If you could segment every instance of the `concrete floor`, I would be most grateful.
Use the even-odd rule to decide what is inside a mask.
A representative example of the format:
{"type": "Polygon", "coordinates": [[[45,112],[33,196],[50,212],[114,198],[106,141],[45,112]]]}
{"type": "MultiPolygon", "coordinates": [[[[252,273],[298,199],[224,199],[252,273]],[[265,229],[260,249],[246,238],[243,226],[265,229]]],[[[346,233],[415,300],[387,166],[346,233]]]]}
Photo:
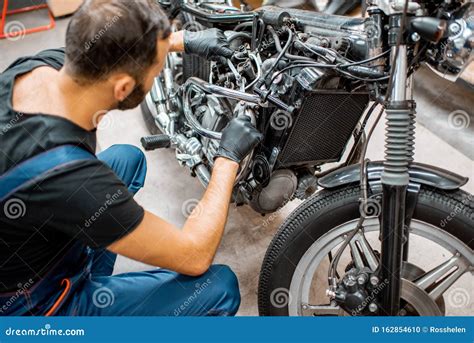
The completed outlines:
{"type": "MultiPolygon", "coordinates": [[[[450,170],[469,177],[471,181],[463,188],[474,194],[473,169],[474,125],[473,115],[474,101],[472,89],[468,90],[457,85],[446,82],[423,70],[417,73],[416,97],[418,102],[417,149],[416,160],[450,170]],[[452,111],[459,111],[468,124],[456,129],[448,119],[452,111]]],[[[216,258],[215,262],[230,265],[239,277],[242,297],[242,304],[238,315],[257,315],[257,286],[260,267],[266,249],[273,235],[285,217],[299,204],[295,200],[272,216],[263,217],[253,211],[248,207],[231,208],[224,238],[216,258]]],[[[145,208],[179,226],[186,221],[183,206],[191,199],[200,199],[204,191],[198,180],[191,178],[188,171],[177,164],[172,151],[162,150],[147,153],[149,172],[144,189],[139,192],[137,199],[145,208]]],[[[16,41],[0,40],[0,70],[2,70],[18,57],[33,54],[43,49],[63,46],[65,30],[69,19],[57,20],[57,27],[53,30],[26,36],[16,41]]],[[[104,149],[115,143],[126,143],[138,146],[140,137],[147,134],[139,109],[124,112],[112,111],[98,132],[100,149],[104,149]]],[[[470,275],[466,275],[453,287],[460,288],[470,296],[467,306],[448,308],[448,315],[474,315],[473,279],[470,275]]],[[[414,262],[423,265],[428,265],[447,256],[441,251],[436,251],[430,248],[429,244],[421,242],[411,257],[414,262]]],[[[382,123],[376,130],[367,156],[374,160],[383,159],[383,128],[382,123]]],[[[119,256],[114,273],[149,269],[150,267],[119,256]]],[[[29,16],[16,16],[15,19],[27,25],[34,24],[29,16]]],[[[41,13],[34,16],[36,21],[46,19],[41,13]]]]}

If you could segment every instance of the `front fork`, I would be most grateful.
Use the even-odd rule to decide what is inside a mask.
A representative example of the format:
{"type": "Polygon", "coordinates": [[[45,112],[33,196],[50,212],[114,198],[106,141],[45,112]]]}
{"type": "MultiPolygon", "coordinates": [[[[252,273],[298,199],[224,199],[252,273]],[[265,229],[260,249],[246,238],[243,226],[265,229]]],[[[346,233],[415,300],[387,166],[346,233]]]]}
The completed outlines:
{"type": "Polygon", "coordinates": [[[380,278],[386,286],[381,290],[380,302],[382,315],[397,316],[400,309],[401,285],[401,276],[403,260],[407,258],[408,239],[407,214],[411,217],[406,208],[407,192],[409,185],[409,165],[413,161],[414,145],[414,131],[415,105],[411,98],[412,83],[408,78],[407,51],[406,45],[400,45],[398,54],[396,54],[396,47],[392,47],[392,63],[396,64],[390,100],[386,103],[386,126],[384,170],[382,176],[382,187],[383,191],[382,202],[381,231],[381,260],[379,271],[380,278]]]}

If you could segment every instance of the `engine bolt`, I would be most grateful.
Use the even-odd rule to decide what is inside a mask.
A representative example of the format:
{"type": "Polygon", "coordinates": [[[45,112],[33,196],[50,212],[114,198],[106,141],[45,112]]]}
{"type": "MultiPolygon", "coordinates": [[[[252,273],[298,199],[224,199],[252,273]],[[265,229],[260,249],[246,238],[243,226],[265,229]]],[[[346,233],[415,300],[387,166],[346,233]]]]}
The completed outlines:
{"type": "Polygon", "coordinates": [[[375,313],[378,309],[378,308],[377,304],[373,303],[370,303],[368,307],[369,311],[373,313],[375,313]]]}
{"type": "Polygon", "coordinates": [[[326,296],[330,298],[330,299],[334,299],[336,295],[335,292],[328,289],[326,291],[326,296]]]}
{"type": "Polygon", "coordinates": [[[458,34],[461,30],[461,26],[457,23],[455,22],[449,25],[449,29],[450,33],[456,35],[454,34],[458,34]]]}
{"type": "Polygon", "coordinates": [[[413,42],[417,42],[419,41],[421,37],[420,36],[417,32],[414,32],[411,36],[411,38],[413,42]]]}
{"type": "Polygon", "coordinates": [[[363,285],[365,284],[367,280],[367,276],[364,274],[360,274],[357,280],[357,283],[358,281],[359,285],[363,285]]]}
{"type": "Polygon", "coordinates": [[[370,279],[370,283],[374,286],[378,285],[379,281],[379,278],[378,277],[374,275],[375,276],[371,276],[370,279]]]}

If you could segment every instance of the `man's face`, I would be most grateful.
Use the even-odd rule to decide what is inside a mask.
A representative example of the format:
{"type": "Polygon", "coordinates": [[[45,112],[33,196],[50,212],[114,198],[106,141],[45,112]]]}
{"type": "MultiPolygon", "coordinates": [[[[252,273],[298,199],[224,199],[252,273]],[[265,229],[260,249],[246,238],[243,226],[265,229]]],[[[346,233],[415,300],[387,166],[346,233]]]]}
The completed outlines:
{"type": "Polygon", "coordinates": [[[132,109],[138,106],[145,98],[147,93],[151,91],[155,77],[160,74],[163,68],[166,61],[166,57],[169,50],[170,43],[168,38],[164,39],[158,40],[157,49],[157,54],[156,63],[153,64],[144,75],[143,80],[136,80],[137,84],[133,90],[124,100],[119,102],[117,108],[120,110],[125,110],[132,109]]]}

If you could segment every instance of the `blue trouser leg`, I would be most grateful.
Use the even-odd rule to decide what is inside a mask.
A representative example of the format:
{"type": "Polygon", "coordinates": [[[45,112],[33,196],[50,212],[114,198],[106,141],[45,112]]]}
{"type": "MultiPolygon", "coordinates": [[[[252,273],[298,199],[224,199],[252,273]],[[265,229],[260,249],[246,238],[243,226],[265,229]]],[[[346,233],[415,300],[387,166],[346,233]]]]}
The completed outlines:
{"type": "Polygon", "coordinates": [[[143,187],[145,181],[147,169],[146,158],[142,151],[137,147],[130,145],[114,145],[98,154],[97,158],[107,164],[115,173],[128,187],[129,191],[135,194],[143,187]]]}
{"type": "MultiPolygon", "coordinates": [[[[143,187],[145,180],[147,169],[146,158],[141,150],[131,145],[114,145],[97,155],[98,159],[107,164],[124,183],[133,194],[137,193],[139,189],[143,187]]],[[[112,275],[117,255],[104,249],[95,250],[93,263],[91,273],[100,276],[107,276],[112,275]]]]}
{"type": "Polygon", "coordinates": [[[213,265],[206,273],[199,277],[184,276],[167,270],[160,269],[144,272],[134,272],[111,276],[91,276],[68,300],[61,308],[56,315],[101,316],[213,316],[235,315],[240,305],[240,296],[237,278],[228,266],[221,265],[213,265]]]}

